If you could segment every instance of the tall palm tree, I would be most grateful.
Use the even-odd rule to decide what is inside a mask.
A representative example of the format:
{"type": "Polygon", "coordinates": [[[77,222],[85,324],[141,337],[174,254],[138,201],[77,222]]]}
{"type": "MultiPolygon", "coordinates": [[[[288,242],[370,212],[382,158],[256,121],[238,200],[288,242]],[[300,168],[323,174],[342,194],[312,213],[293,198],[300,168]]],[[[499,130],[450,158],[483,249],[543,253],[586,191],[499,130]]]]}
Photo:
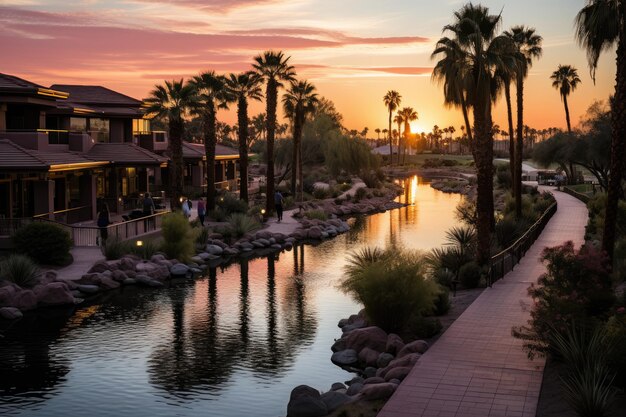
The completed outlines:
{"type": "Polygon", "coordinates": [[[402,115],[399,110],[395,116],[394,115],[393,122],[397,124],[398,127],[397,132],[397,159],[398,165],[400,162],[400,149],[402,137],[402,126],[404,122],[403,115],[402,115]]]}
{"type": "Polygon", "coordinates": [[[578,75],[576,68],[570,65],[559,65],[556,71],[553,72],[550,78],[553,80],[552,86],[559,91],[562,100],[564,104],[568,132],[571,134],[571,128],[569,110],[567,99],[570,93],[574,91],[581,82],[581,80],[578,75]]]}
{"type": "Polygon", "coordinates": [[[282,51],[266,51],[255,57],[253,67],[259,75],[266,83],[266,101],[267,159],[266,211],[268,214],[274,212],[274,189],[275,185],[274,170],[274,144],[277,114],[276,114],[278,95],[278,89],[283,86],[282,82],[294,80],[296,74],[293,66],[289,65],[289,61],[290,57],[286,57],[282,51]]]}
{"type": "Polygon", "coordinates": [[[254,129],[255,135],[255,140],[261,139],[264,140],[266,139],[266,130],[267,124],[266,120],[265,113],[260,113],[252,118],[251,123],[254,129]]]}
{"type": "Polygon", "coordinates": [[[542,37],[536,34],[534,28],[528,28],[524,26],[513,26],[510,31],[505,31],[504,35],[510,39],[513,44],[517,57],[516,63],[517,71],[515,71],[517,107],[517,133],[515,151],[515,162],[514,191],[516,206],[516,217],[521,219],[522,211],[521,203],[522,195],[522,184],[521,180],[522,172],[523,144],[523,137],[522,133],[523,125],[523,97],[524,79],[528,76],[528,71],[532,64],[533,59],[541,57],[542,51],[542,37]]]}
{"type": "Polygon", "coordinates": [[[240,168],[240,198],[248,203],[248,127],[249,123],[248,110],[248,99],[260,101],[263,97],[260,85],[261,81],[256,73],[250,71],[238,74],[230,74],[226,81],[227,90],[231,100],[237,102],[238,130],[238,141],[240,168]]]}
{"type": "Polygon", "coordinates": [[[303,129],[307,115],[314,113],[316,104],[318,103],[318,97],[315,91],[316,87],[304,79],[300,81],[292,81],[290,87],[283,96],[283,104],[285,115],[292,121],[293,127],[293,150],[291,180],[291,193],[295,197],[297,188],[295,183],[299,180],[301,196],[303,180],[302,167],[301,142],[303,129]]]}
{"type": "Polygon", "coordinates": [[[377,139],[378,141],[380,140],[380,136],[381,130],[380,128],[377,128],[374,130],[377,135],[377,139]]]}
{"type": "Polygon", "coordinates": [[[225,77],[217,74],[213,71],[206,71],[192,78],[189,83],[195,91],[195,104],[192,111],[202,118],[205,153],[206,157],[207,199],[206,206],[209,211],[215,209],[216,192],[215,183],[215,158],[217,139],[216,131],[217,115],[217,110],[221,108],[226,109],[227,107],[228,96],[225,84],[225,77]]]}
{"type": "Polygon", "coordinates": [[[612,131],[610,174],[609,180],[602,248],[612,257],[614,248],[618,201],[623,191],[621,185],[626,157],[626,0],[588,0],[587,4],[578,14],[576,18],[577,37],[579,42],[586,51],[592,76],[595,82],[595,72],[600,54],[604,51],[610,50],[612,46],[616,46],[617,58],[616,83],[611,115],[612,131]]]}
{"type": "Polygon", "coordinates": [[[185,125],[184,118],[189,109],[194,93],[193,88],[186,84],[181,80],[165,81],[163,85],[156,85],[154,89],[146,100],[148,106],[146,112],[157,117],[167,119],[169,134],[169,138],[168,151],[171,157],[171,166],[168,174],[169,178],[169,185],[170,205],[172,209],[180,207],[180,199],[183,189],[183,167],[182,142],[185,129],[185,125]]]}
{"type": "Polygon", "coordinates": [[[400,110],[398,114],[401,115],[402,122],[404,123],[404,149],[403,164],[405,159],[406,151],[406,146],[408,142],[408,138],[410,133],[410,122],[413,121],[418,120],[418,113],[411,107],[405,107],[400,110]]]}
{"type": "Polygon", "coordinates": [[[389,131],[390,133],[389,129],[385,128],[386,129],[382,129],[383,137],[383,139],[386,139],[389,135],[389,131]]]}
{"type": "Polygon", "coordinates": [[[508,132],[506,132],[509,139],[509,166],[512,184],[515,184],[516,167],[515,158],[515,140],[514,131],[510,88],[513,78],[514,68],[502,68],[497,71],[497,77],[500,81],[504,90],[504,93],[507,111],[508,132]]]}
{"type": "Polygon", "coordinates": [[[446,76],[456,76],[461,79],[449,83],[457,82],[463,90],[473,110],[473,118],[475,139],[473,154],[477,171],[477,218],[476,227],[478,244],[476,250],[477,260],[480,265],[486,265],[490,258],[491,234],[494,228],[493,175],[493,139],[492,104],[498,93],[498,84],[495,78],[495,69],[511,66],[514,59],[510,41],[505,36],[496,36],[496,32],[501,22],[501,15],[489,15],[489,9],[483,6],[469,3],[454,13],[454,22],[444,27],[444,32],[450,33],[452,37],[445,37],[439,40],[433,56],[442,56],[443,60],[450,59],[449,50],[455,50],[453,57],[459,62],[449,65],[457,67],[457,71],[445,72],[446,76]]]}
{"type": "MultiPolygon", "coordinates": [[[[400,94],[395,90],[389,90],[382,99],[389,113],[389,122],[388,128],[389,132],[392,132],[392,121],[393,113],[399,106],[401,102],[402,98],[400,94]]],[[[392,140],[390,134],[389,139],[389,147],[390,165],[394,164],[393,163],[393,157],[392,140]]]]}

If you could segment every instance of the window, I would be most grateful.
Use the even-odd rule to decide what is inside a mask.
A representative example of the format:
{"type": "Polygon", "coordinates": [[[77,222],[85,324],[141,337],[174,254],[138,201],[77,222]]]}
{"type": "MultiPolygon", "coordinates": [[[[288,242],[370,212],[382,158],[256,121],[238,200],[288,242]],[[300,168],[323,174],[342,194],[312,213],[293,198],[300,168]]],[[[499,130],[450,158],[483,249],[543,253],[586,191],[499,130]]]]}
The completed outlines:
{"type": "Polygon", "coordinates": [[[142,134],[146,134],[150,133],[150,120],[144,119],[133,119],[133,134],[136,135],[142,134]]]}
{"type": "Polygon", "coordinates": [[[87,118],[71,117],[70,120],[70,129],[68,129],[72,132],[82,133],[83,132],[87,132],[87,118]]]}
{"type": "Polygon", "coordinates": [[[110,138],[109,134],[110,130],[109,121],[108,119],[94,118],[90,118],[89,123],[89,130],[93,139],[97,142],[102,143],[108,143],[110,138]]]}

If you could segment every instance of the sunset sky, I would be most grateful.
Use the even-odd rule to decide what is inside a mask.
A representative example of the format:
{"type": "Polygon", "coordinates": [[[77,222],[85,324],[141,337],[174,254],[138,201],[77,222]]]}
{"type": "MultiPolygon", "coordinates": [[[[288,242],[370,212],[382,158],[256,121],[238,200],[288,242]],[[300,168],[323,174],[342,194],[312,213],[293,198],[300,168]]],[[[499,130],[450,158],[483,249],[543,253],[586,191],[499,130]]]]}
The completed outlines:
{"type": "MultiPolygon", "coordinates": [[[[463,5],[465,1],[397,0],[390,2],[362,0],[58,0],[0,0],[0,71],[48,86],[52,84],[99,84],[137,98],[145,98],[154,85],[164,80],[191,76],[208,69],[224,73],[248,70],[254,55],[266,49],[280,49],[290,56],[300,78],[305,78],[316,85],[320,94],[332,100],[344,117],[345,126],[350,129],[385,128],[388,118],[381,100],[387,90],[396,88],[403,96],[402,106],[414,106],[420,117],[413,130],[429,132],[434,124],[444,127],[453,124],[458,130],[461,123],[460,111],[444,108],[441,88],[431,82],[430,75],[433,64],[430,55],[444,25],[452,21],[452,13],[463,5]]],[[[551,87],[550,75],[560,63],[577,67],[583,83],[570,97],[571,124],[577,125],[580,117],[594,100],[606,100],[613,89],[615,73],[615,54],[613,50],[601,58],[595,87],[590,79],[585,54],[574,41],[573,19],[585,0],[490,0],[481,2],[494,13],[503,12],[503,30],[519,23],[534,27],[544,39],[544,55],[534,65],[528,77],[525,98],[526,124],[539,129],[565,126],[564,111],[558,92],[551,87]]],[[[499,103],[494,122],[505,126],[504,106],[499,103]]],[[[221,112],[218,118],[229,123],[235,122],[235,110],[221,112]]],[[[261,104],[251,107],[252,114],[264,111],[261,104]]]]}

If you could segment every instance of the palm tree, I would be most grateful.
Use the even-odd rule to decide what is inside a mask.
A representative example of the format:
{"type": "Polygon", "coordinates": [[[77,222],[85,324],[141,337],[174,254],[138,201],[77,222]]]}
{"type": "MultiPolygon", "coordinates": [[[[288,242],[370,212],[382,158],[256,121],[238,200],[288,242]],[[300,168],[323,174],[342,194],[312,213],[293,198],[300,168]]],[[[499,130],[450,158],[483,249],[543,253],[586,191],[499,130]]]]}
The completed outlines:
{"type": "Polygon", "coordinates": [[[156,85],[154,89],[146,100],[148,106],[146,110],[147,114],[151,114],[157,117],[167,119],[168,123],[169,137],[168,151],[171,157],[171,166],[169,172],[169,183],[170,205],[172,209],[180,207],[180,199],[183,189],[183,166],[182,143],[185,127],[184,118],[189,109],[194,93],[193,88],[181,80],[165,81],[165,85],[156,85]]]}
{"type": "Polygon", "coordinates": [[[559,65],[556,71],[553,72],[550,78],[553,80],[552,86],[559,91],[564,105],[568,131],[571,135],[571,128],[569,110],[567,99],[570,93],[574,91],[581,82],[575,67],[568,65],[559,65]]]}
{"type": "Polygon", "coordinates": [[[514,59],[510,41],[505,36],[496,36],[496,32],[501,21],[501,15],[490,15],[487,7],[470,3],[454,13],[455,22],[444,27],[444,32],[449,32],[453,38],[445,37],[439,40],[433,56],[442,55],[442,60],[457,59],[455,63],[444,62],[443,66],[452,66],[456,71],[445,71],[443,77],[459,77],[455,80],[445,81],[444,85],[455,83],[459,85],[472,107],[475,139],[473,154],[477,171],[477,216],[476,227],[478,244],[476,250],[477,260],[480,265],[486,265],[490,258],[491,234],[494,228],[493,175],[493,158],[492,103],[497,96],[499,86],[495,78],[495,69],[511,66],[514,59]],[[455,51],[452,55],[448,51],[455,51]]]}
{"type": "Polygon", "coordinates": [[[389,135],[389,131],[390,133],[389,129],[386,128],[382,130],[383,136],[385,140],[389,135]]]}
{"type": "Polygon", "coordinates": [[[237,102],[239,159],[240,165],[240,198],[248,203],[248,127],[249,123],[248,112],[248,99],[260,101],[262,98],[262,91],[260,85],[261,81],[256,73],[250,71],[238,74],[230,74],[226,81],[226,86],[230,99],[237,102]]]}
{"type": "Polygon", "coordinates": [[[266,84],[266,108],[267,152],[266,158],[267,166],[266,213],[272,213],[274,209],[274,189],[275,185],[274,170],[274,144],[277,114],[276,114],[278,95],[278,89],[283,86],[282,81],[293,81],[295,76],[295,68],[289,64],[290,57],[285,57],[282,51],[267,51],[255,57],[253,66],[261,78],[265,80],[266,84]]]}
{"type": "MultiPolygon", "coordinates": [[[[392,130],[392,121],[393,113],[399,106],[401,102],[402,98],[398,92],[394,90],[389,90],[383,98],[384,103],[389,113],[389,122],[388,129],[390,133],[392,130]]],[[[393,159],[392,140],[390,134],[389,141],[389,147],[390,165],[394,164],[393,163],[393,159]]]]}
{"type": "Polygon", "coordinates": [[[522,215],[521,199],[522,191],[522,184],[521,180],[522,172],[523,142],[522,130],[523,126],[523,97],[524,79],[527,77],[529,68],[532,66],[532,59],[541,57],[542,51],[542,37],[536,34],[534,28],[528,28],[524,26],[513,26],[510,31],[505,31],[504,35],[510,39],[514,46],[517,57],[515,77],[516,81],[517,109],[517,134],[515,152],[515,176],[513,177],[514,185],[514,192],[516,204],[516,217],[519,219],[522,215]]]}
{"type": "Polygon", "coordinates": [[[497,77],[500,81],[503,87],[507,111],[507,116],[508,130],[507,135],[509,138],[509,166],[512,184],[515,184],[516,167],[515,158],[515,140],[513,122],[511,98],[510,86],[513,79],[514,68],[502,68],[497,71],[497,77]]]}
{"type": "Polygon", "coordinates": [[[600,54],[604,51],[611,50],[611,46],[616,46],[617,58],[616,84],[611,114],[612,128],[611,156],[610,171],[602,248],[613,258],[618,201],[622,192],[621,183],[626,155],[626,0],[589,0],[587,4],[578,14],[576,18],[577,36],[579,42],[586,51],[592,75],[595,83],[595,72],[600,54]]]}
{"type": "Polygon", "coordinates": [[[204,143],[206,159],[207,195],[206,207],[208,211],[215,209],[216,190],[215,185],[215,152],[217,141],[216,130],[217,114],[217,110],[221,108],[226,109],[227,107],[228,96],[225,84],[225,77],[217,74],[213,71],[208,71],[193,77],[189,83],[195,91],[195,103],[192,111],[202,118],[204,137],[204,143]]]}
{"type": "Polygon", "coordinates": [[[400,148],[402,137],[402,125],[404,122],[403,115],[402,115],[399,110],[398,113],[394,116],[393,121],[393,122],[397,124],[398,127],[397,132],[397,159],[398,165],[400,162],[400,148]]]}
{"type": "Polygon", "coordinates": [[[381,128],[380,130],[380,128],[377,128],[374,130],[377,135],[377,141],[381,140],[380,139],[381,128]]]}
{"type": "Polygon", "coordinates": [[[267,125],[266,120],[265,113],[260,113],[252,118],[251,123],[254,129],[255,135],[255,139],[259,139],[266,140],[266,127],[267,125]]]}
{"type": "Polygon", "coordinates": [[[402,116],[400,117],[404,123],[404,151],[403,164],[405,159],[406,151],[406,144],[408,143],[408,139],[410,132],[410,122],[413,121],[418,120],[418,113],[411,107],[405,107],[397,113],[402,116]]]}
{"type": "Polygon", "coordinates": [[[292,81],[289,89],[283,96],[283,104],[285,115],[292,121],[293,127],[293,155],[292,159],[291,192],[294,197],[296,194],[296,183],[299,179],[301,196],[303,180],[302,167],[301,142],[303,129],[307,115],[311,114],[315,111],[315,107],[318,102],[318,98],[315,92],[315,86],[305,80],[299,81],[292,81]]]}

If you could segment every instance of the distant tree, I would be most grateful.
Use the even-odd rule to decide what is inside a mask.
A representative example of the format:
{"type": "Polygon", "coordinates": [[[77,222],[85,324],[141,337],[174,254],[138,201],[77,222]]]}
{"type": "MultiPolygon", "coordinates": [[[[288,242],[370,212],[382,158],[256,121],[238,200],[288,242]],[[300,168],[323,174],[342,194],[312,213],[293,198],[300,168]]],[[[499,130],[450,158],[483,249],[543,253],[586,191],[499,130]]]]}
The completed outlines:
{"type": "Polygon", "coordinates": [[[178,81],[165,81],[163,85],[156,85],[146,102],[148,105],[146,112],[167,121],[169,133],[169,141],[168,148],[171,158],[171,165],[169,171],[169,183],[170,205],[172,209],[180,207],[180,197],[182,194],[184,181],[183,174],[182,140],[185,128],[185,116],[189,110],[194,94],[194,89],[181,79],[178,81]]]}
{"type": "Polygon", "coordinates": [[[404,124],[404,152],[403,161],[405,160],[407,143],[408,143],[410,132],[411,134],[410,126],[410,122],[413,121],[418,120],[418,113],[411,107],[405,107],[399,111],[399,115],[401,115],[402,121],[404,124]]]}
{"type": "MultiPolygon", "coordinates": [[[[392,122],[393,112],[398,108],[401,103],[402,97],[397,91],[393,90],[389,90],[383,98],[383,101],[389,113],[388,128],[389,131],[392,131],[392,122]]],[[[389,145],[389,149],[390,165],[394,164],[393,163],[393,153],[391,136],[390,135],[389,145]]]]}
{"type": "Polygon", "coordinates": [[[318,117],[322,115],[326,115],[333,123],[334,126],[339,129],[343,128],[343,117],[341,113],[339,113],[334,104],[331,100],[324,97],[319,97],[318,102],[315,109],[315,113],[314,117],[318,117]]]}
{"type": "Polygon", "coordinates": [[[558,90],[564,104],[568,132],[571,134],[572,130],[571,129],[569,110],[567,99],[570,93],[574,91],[581,82],[577,72],[577,69],[569,65],[559,65],[557,70],[552,73],[551,78],[553,81],[552,86],[558,90]]]}
{"type": "Polygon", "coordinates": [[[381,130],[380,128],[377,128],[374,130],[377,135],[377,139],[378,141],[380,140],[380,136],[381,130]]]}

